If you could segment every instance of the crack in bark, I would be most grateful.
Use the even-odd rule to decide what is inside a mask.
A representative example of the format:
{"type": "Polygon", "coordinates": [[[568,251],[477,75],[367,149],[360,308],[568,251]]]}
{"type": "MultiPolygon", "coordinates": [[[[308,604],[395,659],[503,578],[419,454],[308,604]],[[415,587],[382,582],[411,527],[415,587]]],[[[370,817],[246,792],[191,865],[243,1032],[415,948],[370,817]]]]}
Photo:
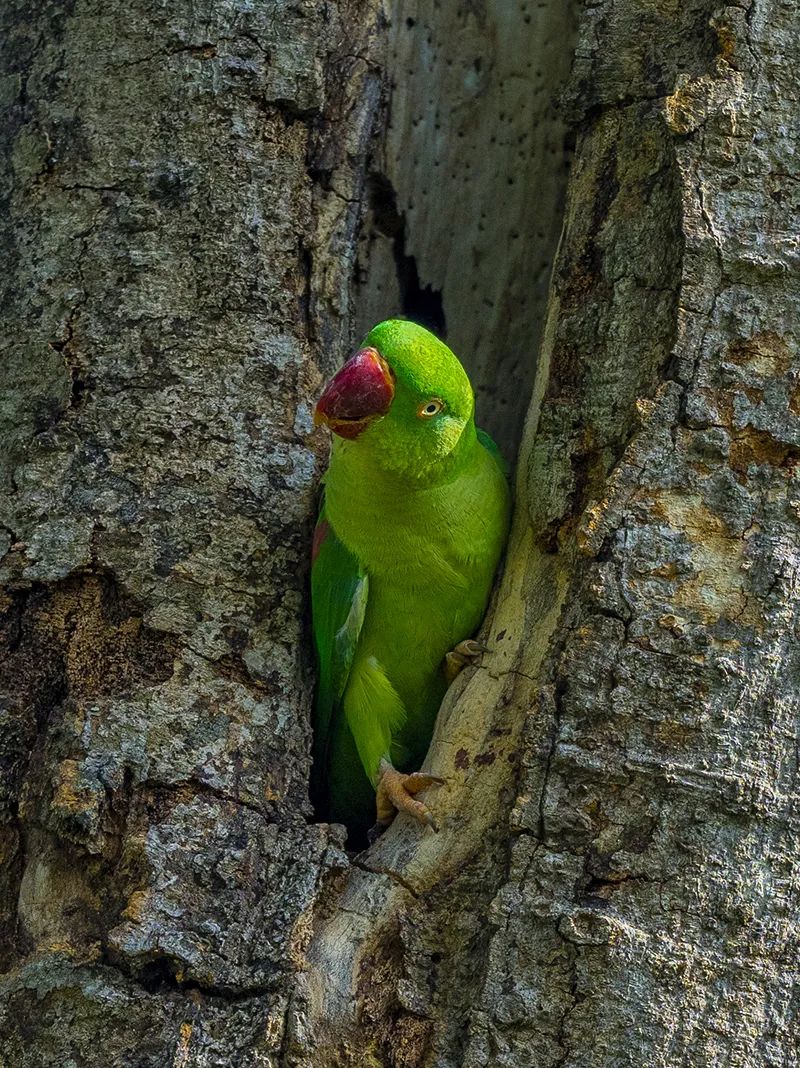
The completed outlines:
{"type": "Polygon", "coordinates": [[[132,965],[104,945],[101,950],[100,964],[138,986],[149,994],[173,993],[194,1000],[199,996],[217,1000],[233,1005],[266,998],[275,994],[275,983],[238,987],[227,985],[204,984],[194,980],[181,980],[176,974],[169,956],[155,956],[144,964],[132,965]]]}
{"type": "Polygon", "coordinates": [[[420,895],[419,891],[399,872],[393,869],[381,866],[370,865],[363,861],[355,859],[351,859],[352,866],[365,872],[373,874],[384,875],[407,891],[414,899],[418,899],[420,895]]]}

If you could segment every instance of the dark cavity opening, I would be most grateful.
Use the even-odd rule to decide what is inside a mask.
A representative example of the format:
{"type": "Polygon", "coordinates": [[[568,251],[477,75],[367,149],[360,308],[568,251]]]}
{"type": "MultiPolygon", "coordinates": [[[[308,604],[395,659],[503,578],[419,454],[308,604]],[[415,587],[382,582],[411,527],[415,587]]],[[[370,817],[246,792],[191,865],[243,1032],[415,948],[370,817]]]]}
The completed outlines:
{"type": "MultiPolygon", "coordinates": [[[[558,106],[575,50],[576,2],[545,0],[529,13],[502,0],[489,0],[477,18],[473,5],[437,5],[409,20],[395,0],[390,24],[387,120],[373,151],[367,184],[356,277],[353,340],[358,343],[375,323],[395,315],[413,319],[445,339],[464,364],[475,388],[478,424],[491,434],[510,463],[516,456],[533,387],[545,317],[551,270],[562,226],[565,193],[572,145],[558,106]]],[[[350,827],[349,848],[362,849],[366,844],[366,824],[350,827]]],[[[332,815],[317,795],[315,811],[325,821],[332,815]]]]}
{"type": "Polygon", "coordinates": [[[508,461],[514,460],[533,386],[553,260],[560,233],[571,148],[558,102],[570,70],[575,40],[575,4],[546,0],[530,12],[500,0],[489,0],[478,19],[471,5],[439,5],[410,21],[395,1],[389,36],[387,123],[373,156],[358,262],[354,338],[361,338],[376,322],[397,314],[416,320],[444,338],[465,365],[475,388],[478,423],[494,437],[508,461]]]}

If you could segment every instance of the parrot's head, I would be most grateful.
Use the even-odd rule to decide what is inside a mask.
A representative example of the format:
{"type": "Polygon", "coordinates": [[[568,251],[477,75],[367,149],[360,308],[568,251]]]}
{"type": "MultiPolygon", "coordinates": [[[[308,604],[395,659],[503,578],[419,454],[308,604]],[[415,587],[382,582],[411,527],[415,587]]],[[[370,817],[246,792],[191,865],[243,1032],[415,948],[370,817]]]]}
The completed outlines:
{"type": "Polygon", "coordinates": [[[329,382],[318,403],[314,415],[315,425],[326,423],[333,433],[382,467],[400,472],[419,473],[451,455],[468,427],[473,425],[474,401],[472,388],[464,368],[448,347],[425,328],[407,320],[386,320],[372,329],[361,347],[329,382]]]}

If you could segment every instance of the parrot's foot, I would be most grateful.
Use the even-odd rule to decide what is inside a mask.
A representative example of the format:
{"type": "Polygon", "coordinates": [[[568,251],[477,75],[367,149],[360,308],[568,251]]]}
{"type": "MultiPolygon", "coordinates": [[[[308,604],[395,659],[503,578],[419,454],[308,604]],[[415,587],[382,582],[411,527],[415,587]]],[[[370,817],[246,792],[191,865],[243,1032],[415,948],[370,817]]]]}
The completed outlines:
{"type": "Polygon", "coordinates": [[[377,823],[370,835],[370,841],[374,841],[380,834],[394,819],[397,812],[405,812],[421,822],[428,824],[435,832],[439,829],[431,812],[423,802],[416,800],[415,795],[431,786],[444,784],[442,778],[419,772],[408,774],[398,772],[388,761],[382,760],[376,795],[377,823]]]}
{"type": "Polygon", "coordinates": [[[466,639],[458,644],[454,649],[446,654],[445,661],[445,673],[448,684],[452,683],[462,669],[470,663],[474,663],[481,654],[489,650],[485,643],[472,639],[466,639]]]}

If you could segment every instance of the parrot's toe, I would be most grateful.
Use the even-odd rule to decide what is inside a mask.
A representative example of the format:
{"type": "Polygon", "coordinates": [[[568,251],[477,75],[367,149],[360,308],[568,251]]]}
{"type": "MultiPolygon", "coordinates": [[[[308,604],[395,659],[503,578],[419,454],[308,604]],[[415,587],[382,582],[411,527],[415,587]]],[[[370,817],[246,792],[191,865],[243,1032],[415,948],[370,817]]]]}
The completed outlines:
{"type": "Polygon", "coordinates": [[[473,639],[467,639],[457,644],[453,651],[458,654],[467,658],[474,658],[483,653],[489,651],[489,647],[484,642],[473,639]]]}
{"type": "Polygon", "coordinates": [[[445,673],[448,683],[452,683],[463,668],[476,660],[482,653],[490,651],[488,646],[483,642],[473,639],[467,639],[458,643],[453,650],[447,653],[445,659],[445,673]]]}
{"type": "Polygon", "coordinates": [[[377,822],[367,831],[367,843],[370,847],[375,844],[385,831],[387,829],[387,825],[377,822]]]}
{"type": "Polygon", "coordinates": [[[425,823],[437,832],[438,826],[431,812],[424,803],[416,799],[415,795],[431,786],[443,785],[444,779],[420,772],[406,774],[399,772],[384,760],[381,765],[381,771],[376,794],[377,823],[371,834],[376,839],[384,828],[391,823],[398,812],[405,812],[420,822],[425,823]]]}

